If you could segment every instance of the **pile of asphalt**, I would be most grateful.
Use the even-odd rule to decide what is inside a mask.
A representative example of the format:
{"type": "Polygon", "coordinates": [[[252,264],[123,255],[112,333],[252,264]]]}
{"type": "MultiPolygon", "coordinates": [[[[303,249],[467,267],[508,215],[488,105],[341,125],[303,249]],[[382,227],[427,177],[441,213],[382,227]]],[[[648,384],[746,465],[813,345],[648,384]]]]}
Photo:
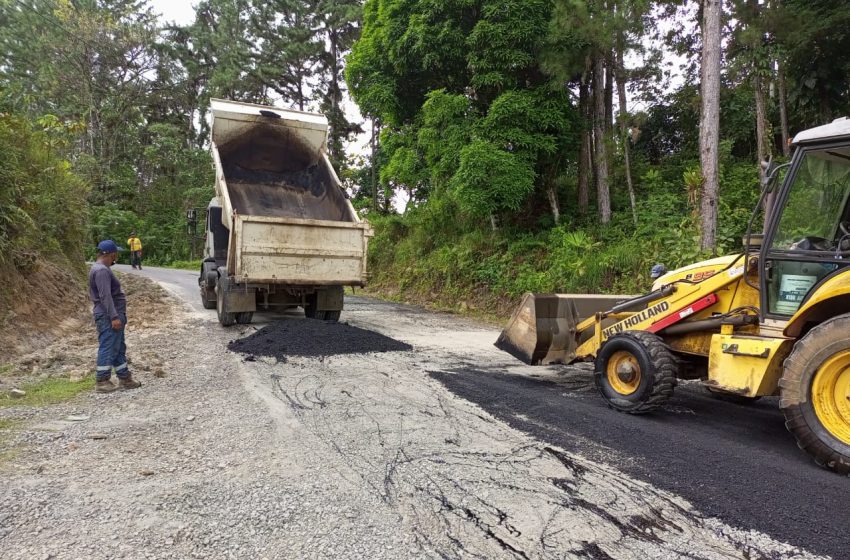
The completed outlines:
{"type": "Polygon", "coordinates": [[[363,329],[343,323],[306,319],[281,320],[267,326],[247,337],[229,342],[228,350],[251,356],[273,357],[281,361],[293,356],[310,357],[320,357],[347,354],[360,354],[382,352],[407,351],[412,350],[412,346],[376,332],[363,329]]]}

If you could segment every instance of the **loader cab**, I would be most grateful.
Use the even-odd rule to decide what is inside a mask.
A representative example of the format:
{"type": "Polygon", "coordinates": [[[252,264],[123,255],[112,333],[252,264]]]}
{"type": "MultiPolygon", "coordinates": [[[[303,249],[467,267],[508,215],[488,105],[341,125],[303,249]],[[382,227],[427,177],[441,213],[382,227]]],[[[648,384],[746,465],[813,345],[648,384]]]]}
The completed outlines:
{"type": "Polygon", "coordinates": [[[760,258],[761,306],[763,317],[787,322],[821,283],[850,266],[850,148],[850,119],[841,119],[831,124],[801,133],[794,141],[797,146],[790,168],[780,189],[776,194],[776,202],[766,227],[760,258]]]}

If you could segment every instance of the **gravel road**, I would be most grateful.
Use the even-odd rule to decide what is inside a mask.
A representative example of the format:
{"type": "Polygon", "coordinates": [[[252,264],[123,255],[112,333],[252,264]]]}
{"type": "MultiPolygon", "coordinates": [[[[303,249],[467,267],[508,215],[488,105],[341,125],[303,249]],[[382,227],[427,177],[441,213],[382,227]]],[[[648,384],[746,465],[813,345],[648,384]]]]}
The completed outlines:
{"type": "MultiPolygon", "coordinates": [[[[619,417],[570,404],[585,401],[590,375],[582,368],[530,368],[493,348],[496,330],[450,316],[358,297],[347,297],[342,326],[307,321],[296,314],[256,315],[257,324],[225,330],[218,326],[213,312],[199,310],[192,273],[146,269],[137,274],[152,277],[174,295],[172,322],[141,340],[128,336],[129,356],[138,365],[141,348],[154,347],[164,363],[165,377],[140,373],[141,390],[107,395],[87,395],[70,403],[27,412],[27,419],[4,444],[14,452],[0,466],[0,548],[3,558],[345,558],[364,559],[431,558],[750,559],[818,558],[812,543],[768,528],[755,517],[730,517],[705,506],[698,492],[679,492],[669,471],[653,478],[652,457],[581,424],[619,417]],[[281,346],[311,347],[293,356],[274,351],[244,354],[227,350],[234,339],[279,336],[281,346]],[[358,329],[384,335],[378,347],[358,329]],[[552,420],[554,406],[562,407],[562,421],[552,420]],[[328,352],[316,352],[317,344],[330,345],[328,352]],[[319,337],[326,326],[334,337],[319,337]]],[[[674,428],[652,420],[627,428],[638,442],[643,432],[674,428]]],[[[805,479],[822,471],[800,469],[800,488],[774,488],[807,499],[805,479]]],[[[726,480],[756,476],[728,457],[726,480]]],[[[805,522],[794,511],[763,512],[791,524],[805,522]]],[[[676,477],[686,489],[703,474],[685,468],[676,477]]],[[[838,477],[826,492],[840,491],[848,482],[838,477]]],[[[692,453],[686,435],[679,442],[682,453],[692,453]]],[[[717,456],[723,456],[723,434],[716,436],[717,456]]],[[[769,460],[788,460],[782,452],[769,460]]],[[[722,472],[719,459],[709,466],[722,472]]]]}

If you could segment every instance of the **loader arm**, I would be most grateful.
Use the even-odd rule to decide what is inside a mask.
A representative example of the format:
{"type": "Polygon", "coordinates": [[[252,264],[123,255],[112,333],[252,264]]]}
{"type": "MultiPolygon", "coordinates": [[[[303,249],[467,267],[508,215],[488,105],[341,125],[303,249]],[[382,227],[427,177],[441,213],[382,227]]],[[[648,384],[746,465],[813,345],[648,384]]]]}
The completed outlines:
{"type": "Polygon", "coordinates": [[[673,277],[670,283],[649,294],[635,297],[590,295],[552,294],[527,294],[495,345],[528,364],[570,363],[594,358],[604,342],[613,335],[630,330],[658,333],[669,327],[687,320],[700,320],[729,311],[745,269],[743,256],[730,258],[697,281],[673,277]]]}

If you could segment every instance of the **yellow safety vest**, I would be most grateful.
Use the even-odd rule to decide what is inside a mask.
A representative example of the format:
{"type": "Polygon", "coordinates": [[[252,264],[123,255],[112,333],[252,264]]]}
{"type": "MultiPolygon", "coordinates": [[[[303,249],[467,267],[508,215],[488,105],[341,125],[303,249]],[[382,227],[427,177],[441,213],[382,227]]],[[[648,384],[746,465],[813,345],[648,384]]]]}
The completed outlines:
{"type": "Polygon", "coordinates": [[[128,239],[128,245],[130,251],[138,251],[142,250],[142,244],[139,238],[135,237],[128,239]]]}

